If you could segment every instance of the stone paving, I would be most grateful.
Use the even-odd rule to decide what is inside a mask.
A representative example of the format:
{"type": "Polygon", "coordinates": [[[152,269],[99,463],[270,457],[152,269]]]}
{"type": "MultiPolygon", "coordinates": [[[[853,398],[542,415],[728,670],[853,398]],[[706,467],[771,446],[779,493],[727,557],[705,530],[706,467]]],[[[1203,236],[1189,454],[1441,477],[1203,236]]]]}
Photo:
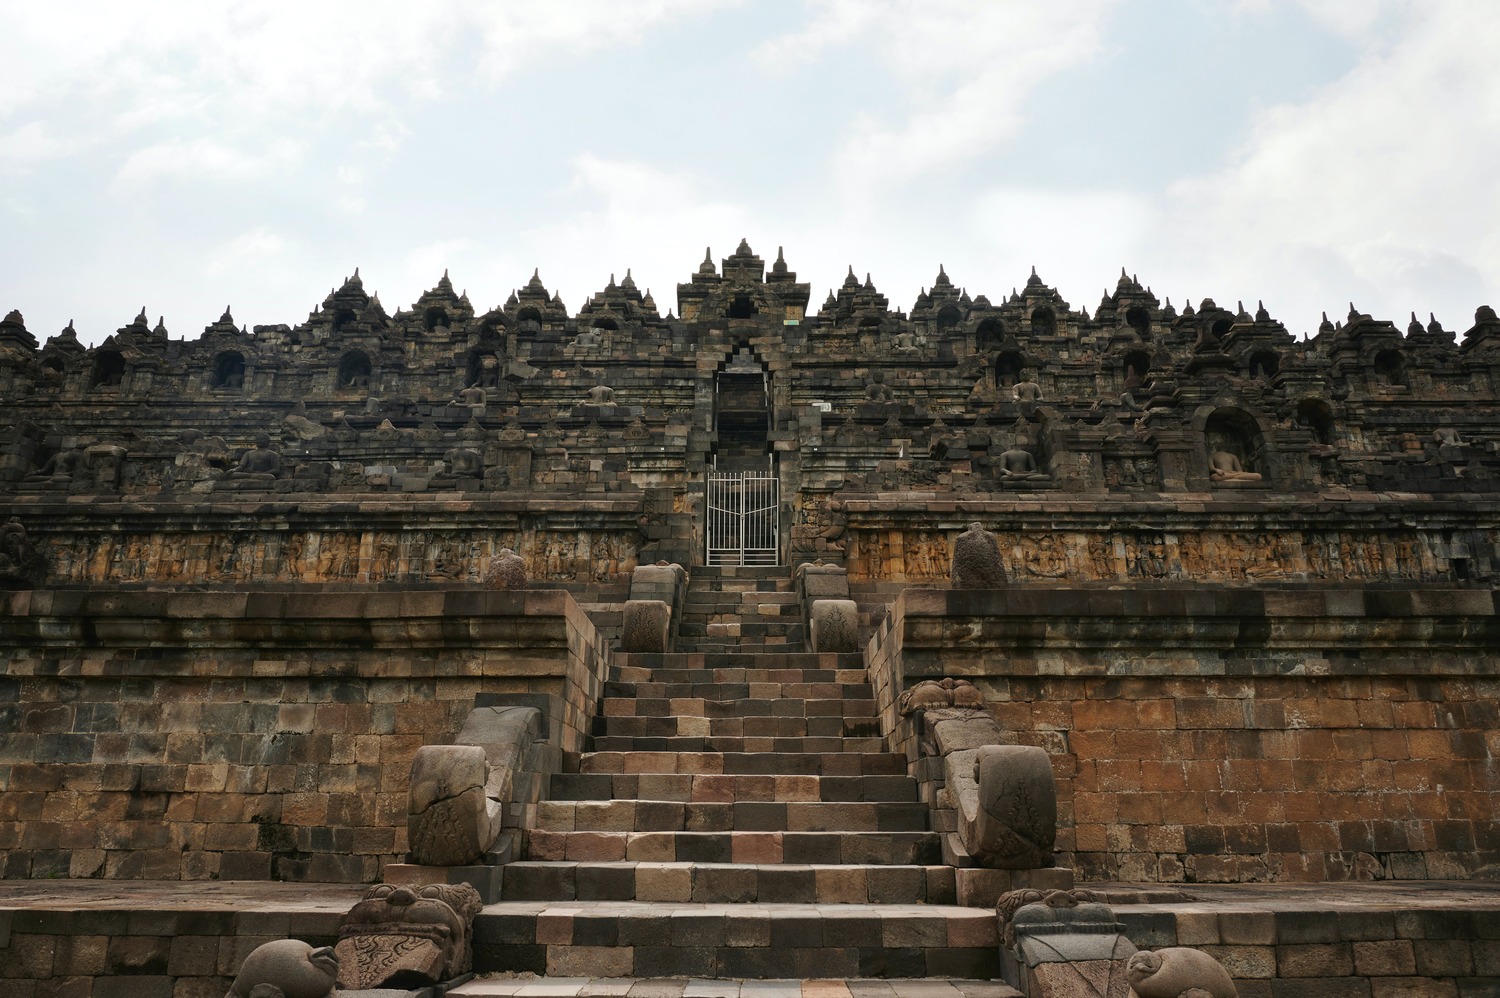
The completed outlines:
{"type": "Polygon", "coordinates": [[[885,980],[863,979],[837,980],[723,980],[719,979],[543,978],[524,976],[478,978],[448,993],[458,996],[520,998],[1013,998],[1021,993],[1000,982],[961,980],[885,980]]]}

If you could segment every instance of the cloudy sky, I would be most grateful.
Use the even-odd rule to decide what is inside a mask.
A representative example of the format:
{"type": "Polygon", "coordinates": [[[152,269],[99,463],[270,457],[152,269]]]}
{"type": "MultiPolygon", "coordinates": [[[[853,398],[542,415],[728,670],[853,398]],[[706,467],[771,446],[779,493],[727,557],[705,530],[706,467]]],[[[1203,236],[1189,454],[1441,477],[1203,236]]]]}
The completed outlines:
{"type": "Polygon", "coordinates": [[[1342,318],[1350,301],[1384,319],[1434,311],[1448,328],[1467,329],[1477,304],[1500,304],[1500,17],[1494,0],[432,0],[68,2],[0,1],[7,67],[0,93],[0,310],[19,308],[42,339],[74,319],[85,342],[98,342],[144,307],[176,336],[194,337],[229,304],[239,323],[296,323],[356,266],[389,309],[408,305],[447,269],[480,310],[499,304],[537,268],[570,309],[628,268],[666,310],[709,244],[718,259],[744,237],[770,262],[779,244],[819,302],[851,264],[905,310],[943,263],[956,283],[995,299],[1023,282],[1032,265],[1072,303],[1092,310],[1124,265],[1163,297],[1264,302],[1296,334],[1315,330],[1320,309],[1342,318]]]}

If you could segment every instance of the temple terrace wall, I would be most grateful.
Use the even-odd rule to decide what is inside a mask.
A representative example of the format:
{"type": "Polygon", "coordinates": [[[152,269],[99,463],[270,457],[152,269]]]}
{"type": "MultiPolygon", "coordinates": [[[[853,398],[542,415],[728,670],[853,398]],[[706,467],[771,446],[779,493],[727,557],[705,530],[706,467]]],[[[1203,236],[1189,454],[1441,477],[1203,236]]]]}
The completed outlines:
{"type": "Polygon", "coordinates": [[[917,729],[895,704],[901,691],[920,680],[947,676],[968,679],[983,692],[987,709],[1018,744],[1038,745],[1050,753],[1059,790],[1059,864],[1074,867],[1080,879],[1179,882],[1308,881],[1485,877],[1500,867],[1500,734],[1496,595],[1490,591],[1304,587],[1257,591],[1176,587],[1085,590],[1036,586],[1004,590],[907,590],[877,632],[867,653],[885,732],[921,777],[917,729]]]}
{"type": "Polygon", "coordinates": [[[0,866],[6,878],[59,876],[161,879],[269,879],[367,883],[406,852],[407,785],[412,756],[424,744],[449,743],[476,702],[540,707],[556,755],[580,750],[604,679],[604,645],[579,605],[564,591],[345,593],[309,590],[207,593],[36,591],[7,594],[0,601],[0,647],[7,648],[7,672],[0,689],[0,866]]]}

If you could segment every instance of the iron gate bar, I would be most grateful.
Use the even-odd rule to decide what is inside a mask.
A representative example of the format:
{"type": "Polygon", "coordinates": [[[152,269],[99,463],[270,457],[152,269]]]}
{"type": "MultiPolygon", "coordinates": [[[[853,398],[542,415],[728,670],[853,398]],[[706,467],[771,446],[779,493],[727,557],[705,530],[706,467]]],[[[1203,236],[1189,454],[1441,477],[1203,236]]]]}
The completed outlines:
{"type": "Polygon", "coordinates": [[[756,472],[727,472],[709,471],[706,480],[706,564],[711,565],[779,565],[779,513],[778,482],[775,474],[756,472]]]}

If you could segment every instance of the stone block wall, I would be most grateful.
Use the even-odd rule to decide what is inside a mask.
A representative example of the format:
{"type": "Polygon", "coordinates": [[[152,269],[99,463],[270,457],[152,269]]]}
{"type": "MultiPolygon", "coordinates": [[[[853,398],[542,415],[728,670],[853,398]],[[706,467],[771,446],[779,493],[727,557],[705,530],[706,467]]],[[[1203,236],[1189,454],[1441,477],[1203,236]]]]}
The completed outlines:
{"type": "Polygon", "coordinates": [[[580,749],[604,680],[604,646],[581,609],[565,591],[375,593],[309,591],[202,593],[40,591],[11,594],[0,606],[0,643],[9,649],[0,690],[0,860],[5,878],[58,876],[169,879],[282,879],[366,883],[405,854],[407,781],[412,756],[420,745],[450,742],[477,700],[537,706],[546,716],[548,741],[561,753],[580,749]]]}
{"type": "Polygon", "coordinates": [[[0,907],[0,986],[16,998],[59,996],[86,998],[223,998],[243,960],[260,944],[293,936],[315,945],[335,945],[341,914],[359,898],[358,889],[302,886],[268,894],[264,888],[242,895],[228,887],[217,899],[182,899],[167,891],[144,890],[127,902],[58,895],[37,906],[0,907]]]}
{"type": "Polygon", "coordinates": [[[867,649],[883,728],[916,766],[915,730],[896,710],[895,697],[916,680],[944,676],[968,678],[984,693],[988,709],[1016,743],[1042,746],[1052,756],[1059,789],[1061,861],[1089,880],[1228,882],[1484,877],[1500,866],[1500,735],[1500,635],[1492,592],[1479,590],[1091,590],[1029,587],[995,591],[908,590],[867,649]]]}
{"type": "Polygon", "coordinates": [[[1492,897],[1476,897],[1464,911],[1423,906],[1417,898],[1404,908],[1378,898],[1341,897],[1336,904],[1313,899],[1294,910],[1277,910],[1265,901],[1231,899],[1215,911],[1202,906],[1114,905],[1114,911],[1132,942],[1142,947],[1191,946],[1214,956],[1232,973],[1240,998],[1282,998],[1286,996],[1358,996],[1362,998],[1428,998],[1490,994],[1500,976],[1500,914],[1492,897]]]}

